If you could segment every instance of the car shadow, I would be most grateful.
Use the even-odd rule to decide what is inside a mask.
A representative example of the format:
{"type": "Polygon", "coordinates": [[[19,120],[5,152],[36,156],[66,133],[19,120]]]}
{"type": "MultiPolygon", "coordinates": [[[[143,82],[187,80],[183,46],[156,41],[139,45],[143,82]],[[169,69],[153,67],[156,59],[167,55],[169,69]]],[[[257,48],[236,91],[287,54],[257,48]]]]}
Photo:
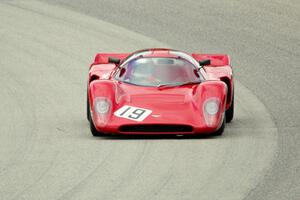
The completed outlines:
{"type": "Polygon", "coordinates": [[[105,140],[176,140],[195,139],[214,139],[219,137],[221,136],[205,135],[107,135],[103,136],[98,136],[94,138],[97,138],[105,140]]]}

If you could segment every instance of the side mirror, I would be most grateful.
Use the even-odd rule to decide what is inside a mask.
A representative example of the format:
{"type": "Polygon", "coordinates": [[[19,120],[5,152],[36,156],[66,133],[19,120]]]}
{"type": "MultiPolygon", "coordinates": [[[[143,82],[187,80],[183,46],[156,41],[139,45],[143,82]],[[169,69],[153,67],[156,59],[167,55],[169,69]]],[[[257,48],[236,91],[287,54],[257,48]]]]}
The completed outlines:
{"type": "Polygon", "coordinates": [[[112,63],[117,65],[121,63],[119,62],[122,61],[118,58],[112,57],[108,57],[108,63],[112,63]]]}
{"type": "Polygon", "coordinates": [[[199,61],[199,65],[202,66],[206,66],[211,64],[211,60],[209,59],[205,59],[207,60],[203,60],[199,61]]]}

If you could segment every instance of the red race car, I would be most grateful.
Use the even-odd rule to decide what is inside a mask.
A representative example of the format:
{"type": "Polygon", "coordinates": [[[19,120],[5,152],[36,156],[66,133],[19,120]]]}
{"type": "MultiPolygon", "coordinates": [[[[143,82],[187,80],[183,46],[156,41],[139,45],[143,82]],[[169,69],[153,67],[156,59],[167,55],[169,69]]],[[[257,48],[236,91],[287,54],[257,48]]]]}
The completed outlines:
{"type": "Polygon", "coordinates": [[[168,49],[157,49],[141,50],[130,54],[124,53],[103,53],[97,54],[93,63],[90,67],[88,80],[87,101],[87,117],[90,123],[90,130],[94,136],[99,136],[109,134],[129,135],[138,134],[160,134],[189,135],[204,134],[221,135],[224,130],[226,122],[230,122],[233,118],[234,112],[234,86],[232,72],[232,68],[230,64],[229,56],[218,54],[188,54],[180,51],[168,49]]]}

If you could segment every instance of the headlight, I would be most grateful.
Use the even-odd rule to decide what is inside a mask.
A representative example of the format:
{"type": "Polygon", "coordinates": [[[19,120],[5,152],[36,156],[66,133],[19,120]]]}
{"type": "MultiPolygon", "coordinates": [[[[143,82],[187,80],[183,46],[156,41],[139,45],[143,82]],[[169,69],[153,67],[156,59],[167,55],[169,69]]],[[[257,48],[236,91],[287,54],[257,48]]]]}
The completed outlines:
{"type": "Polygon", "coordinates": [[[95,101],[94,107],[96,112],[99,114],[107,114],[109,112],[110,108],[110,104],[108,100],[104,98],[96,98],[95,101]]]}
{"type": "Polygon", "coordinates": [[[214,115],[218,113],[219,109],[219,102],[217,100],[211,99],[213,100],[208,100],[205,104],[205,112],[210,115],[214,115]]]}

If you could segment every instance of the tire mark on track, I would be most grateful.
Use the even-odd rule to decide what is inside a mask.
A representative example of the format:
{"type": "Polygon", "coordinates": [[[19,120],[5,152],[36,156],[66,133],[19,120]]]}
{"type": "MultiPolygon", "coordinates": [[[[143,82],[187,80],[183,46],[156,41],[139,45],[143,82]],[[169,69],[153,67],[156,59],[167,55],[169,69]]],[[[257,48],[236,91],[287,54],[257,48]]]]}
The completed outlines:
{"type": "Polygon", "coordinates": [[[148,156],[149,152],[149,144],[147,141],[143,141],[143,147],[141,151],[138,155],[134,162],[130,163],[130,167],[128,170],[129,173],[124,176],[120,179],[119,178],[119,183],[115,186],[117,187],[112,188],[112,190],[106,192],[107,195],[104,196],[104,199],[108,199],[111,193],[112,194],[116,194],[116,192],[125,187],[126,187],[126,183],[130,182],[130,180],[134,179],[139,173],[141,170],[141,166],[140,166],[142,162],[148,156]]]}
{"type": "Polygon", "coordinates": [[[30,184],[24,188],[24,189],[19,192],[15,193],[17,194],[15,195],[10,199],[15,200],[21,199],[20,198],[22,195],[23,194],[31,188],[33,187],[40,182],[45,175],[49,172],[54,165],[55,161],[56,162],[59,155],[59,154],[58,152],[50,162],[48,166],[46,167],[44,172],[42,172],[42,174],[38,176],[32,184],[30,184]]]}
{"type": "Polygon", "coordinates": [[[59,200],[63,200],[68,199],[68,195],[69,195],[77,189],[82,185],[94,175],[95,175],[98,170],[106,164],[109,159],[110,158],[116,153],[116,149],[114,145],[113,151],[110,151],[110,153],[106,155],[96,167],[84,177],[79,182],[72,186],[72,188],[71,188],[62,194],[58,199],[59,200]]]}
{"type": "Polygon", "coordinates": [[[178,157],[180,149],[179,151],[178,147],[177,150],[174,154],[172,161],[170,164],[165,176],[164,181],[163,181],[159,184],[156,185],[148,194],[148,195],[145,194],[142,199],[147,199],[152,200],[159,195],[164,188],[165,188],[172,178],[174,174],[173,175],[172,171],[176,165],[175,162],[178,157]]]}

